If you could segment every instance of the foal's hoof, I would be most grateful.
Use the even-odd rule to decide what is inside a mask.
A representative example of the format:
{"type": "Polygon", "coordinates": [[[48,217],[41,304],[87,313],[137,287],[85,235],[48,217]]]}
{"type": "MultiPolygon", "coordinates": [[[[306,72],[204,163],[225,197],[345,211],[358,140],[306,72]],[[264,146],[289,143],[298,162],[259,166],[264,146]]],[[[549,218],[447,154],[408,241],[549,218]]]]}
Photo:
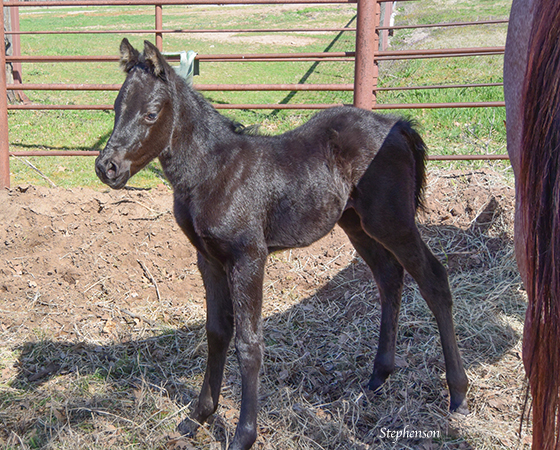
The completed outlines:
{"type": "Polygon", "coordinates": [[[194,437],[200,425],[198,422],[193,419],[187,417],[187,418],[182,421],[177,427],[177,431],[182,435],[188,437],[194,437]]]}
{"type": "Polygon", "coordinates": [[[373,393],[378,393],[385,382],[387,378],[387,376],[377,375],[379,374],[373,374],[369,381],[367,385],[367,388],[373,393]]]}
{"type": "Polygon", "coordinates": [[[464,398],[460,401],[455,401],[454,403],[453,399],[450,403],[449,409],[450,413],[455,414],[467,415],[471,413],[470,412],[468,408],[467,400],[464,398]]]}

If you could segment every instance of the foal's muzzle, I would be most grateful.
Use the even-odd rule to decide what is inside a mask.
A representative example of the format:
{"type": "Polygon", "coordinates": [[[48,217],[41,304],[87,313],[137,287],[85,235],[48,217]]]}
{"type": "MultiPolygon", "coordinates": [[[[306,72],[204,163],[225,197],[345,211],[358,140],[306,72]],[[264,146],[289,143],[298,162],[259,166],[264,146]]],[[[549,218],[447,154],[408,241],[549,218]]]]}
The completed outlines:
{"type": "Polygon", "coordinates": [[[95,170],[97,175],[102,182],[114,189],[120,189],[124,187],[130,177],[130,170],[127,164],[124,164],[111,157],[106,157],[103,153],[97,157],[95,164],[95,170]]]}

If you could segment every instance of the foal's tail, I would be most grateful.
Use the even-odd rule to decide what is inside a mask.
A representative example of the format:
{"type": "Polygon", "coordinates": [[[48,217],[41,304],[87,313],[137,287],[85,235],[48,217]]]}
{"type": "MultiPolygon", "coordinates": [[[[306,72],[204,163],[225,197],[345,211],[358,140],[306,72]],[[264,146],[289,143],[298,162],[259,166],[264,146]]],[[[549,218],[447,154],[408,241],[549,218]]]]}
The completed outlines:
{"type": "Polygon", "coordinates": [[[558,75],[560,71],[560,2],[556,0],[537,1],[528,55],[527,73],[524,88],[524,118],[520,181],[520,197],[522,205],[522,220],[526,235],[526,256],[528,308],[526,315],[523,348],[523,359],[533,399],[533,449],[538,450],[560,449],[560,238],[560,79],[558,75]]]}
{"type": "Polygon", "coordinates": [[[415,122],[408,120],[399,120],[398,124],[402,133],[405,137],[413,154],[415,162],[415,203],[417,209],[424,209],[424,192],[426,184],[426,170],[427,148],[419,133],[415,129],[415,122]]]}

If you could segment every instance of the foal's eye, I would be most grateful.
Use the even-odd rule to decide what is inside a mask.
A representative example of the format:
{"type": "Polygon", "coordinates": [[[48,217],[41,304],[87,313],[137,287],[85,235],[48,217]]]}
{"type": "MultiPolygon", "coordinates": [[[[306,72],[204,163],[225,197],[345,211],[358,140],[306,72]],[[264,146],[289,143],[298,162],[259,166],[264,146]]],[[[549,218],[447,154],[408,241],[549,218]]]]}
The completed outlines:
{"type": "Polygon", "coordinates": [[[147,115],[146,113],[145,120],[148,122],[155,122],[158,116],[158,114],[156,113],[148,113],[147,115]]]}

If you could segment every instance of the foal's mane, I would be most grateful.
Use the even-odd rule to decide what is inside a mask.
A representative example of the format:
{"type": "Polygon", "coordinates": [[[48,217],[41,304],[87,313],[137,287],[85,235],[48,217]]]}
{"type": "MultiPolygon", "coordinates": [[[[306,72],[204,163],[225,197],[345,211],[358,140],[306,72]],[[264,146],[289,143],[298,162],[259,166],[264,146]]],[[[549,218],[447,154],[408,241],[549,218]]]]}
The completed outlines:
{"type": "Polygon", "coordinates": [[[233,131],[237,134],[249,136],[262,136],[261,127],[257,124],[246,126],[241,123],[236,121],[232,121],[233,131]]]}
{"type": "Polygon", "coordinates": [[[523,356],[533,399],[533,449],[559,449],[560,409],[560,202],[560,48],[560,0],[540,0],[536,6],[529,47],[527,71],[524,88],[524,121],[521,160],[520,189],[523,225],[527,237],[526,256],[527,271],[526,288],[529,301],[525,324],[523,356]]]}

